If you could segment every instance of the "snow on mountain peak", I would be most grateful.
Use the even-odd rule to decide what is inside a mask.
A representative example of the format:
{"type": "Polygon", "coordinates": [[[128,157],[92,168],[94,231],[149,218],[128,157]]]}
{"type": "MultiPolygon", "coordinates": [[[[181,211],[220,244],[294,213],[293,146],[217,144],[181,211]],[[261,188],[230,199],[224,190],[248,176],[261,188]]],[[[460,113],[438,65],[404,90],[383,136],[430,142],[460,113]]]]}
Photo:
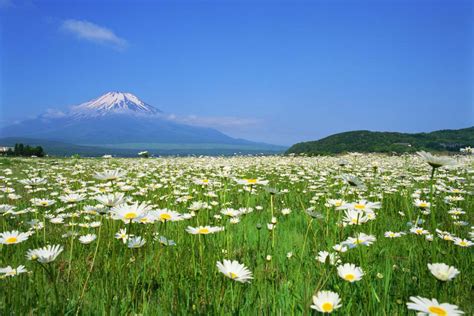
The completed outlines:
{"type": "Polygon", "coordinates": [[[161,113],[160,110],[144,102],[134,95],[130,93],[118,92],[108,92],[100,97],[73,107],[71,111],[74,116],[86,117],[89,116],[103,116],[109,114],[153,115],[161,113]]]}

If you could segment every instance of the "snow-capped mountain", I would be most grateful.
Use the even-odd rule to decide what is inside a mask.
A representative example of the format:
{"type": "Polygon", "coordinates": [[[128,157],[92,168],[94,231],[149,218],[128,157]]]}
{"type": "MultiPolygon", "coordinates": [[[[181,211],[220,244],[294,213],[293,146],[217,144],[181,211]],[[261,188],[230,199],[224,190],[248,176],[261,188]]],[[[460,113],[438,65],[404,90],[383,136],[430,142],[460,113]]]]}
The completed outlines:
{"type": "Polygon", "coordinates": [[[144,102],[131,93],[109,92],[97,98],[70,108],[67,112],[56,115],[49,113],[41,115],[36,118],[23,121],[0,129],[0,137],[24,137],[65,142],[75,144],[113,144],[148,143],[199,144],[201,143],[216,144],[258,145],[259,144],[240,139],[236,139],[226,135],[215,129],[182,124],[172,120],[171,116],[144,102]]]}
{"type": "Polygon", "coordinates": [[[162,113],[160,110],[144,102],[134,95],[130,93],[116,92],[109,92],[99,97],[71,108],[70,115],[77,117],[95,117],[113,114],[144,115],[154,115],[162,113]]]}

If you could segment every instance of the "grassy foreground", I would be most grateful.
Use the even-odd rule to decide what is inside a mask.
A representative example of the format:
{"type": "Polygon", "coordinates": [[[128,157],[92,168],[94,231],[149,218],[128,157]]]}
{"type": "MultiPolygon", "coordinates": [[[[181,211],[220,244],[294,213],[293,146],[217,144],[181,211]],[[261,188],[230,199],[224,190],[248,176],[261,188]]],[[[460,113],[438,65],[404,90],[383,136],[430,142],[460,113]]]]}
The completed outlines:
{"type": "Polygon", "coordinates": [[[311,308],[313,295],[320,290],[329,290],[339,294],[342,306],[333,313],[343,315],[416,315],[406,304],[411,296],[420,296],[456,305],[468,315],[474,314],[472,285],[474,280],[472,248],[473,191],[474,159],[467,157],[456,157],[457,166],[437,169],[431,179],[431,167],[418,156],[392,157],[368,154],[339,157],[263,157],[134,159],[0,159],[0,232],[30,232],[25,241],[0,244],[0,268],[24,266],[27,272],[0,275],[0,315],[53,314],[81,315],[122,314],[164,315],[171,314],[309,315],[317,312],[311,308]],[[123,203],[144,202],[154,211],[131,222],[122,215],[122,220],[95,198],[118,192],[124,193],[123,203]],[[253,278],[250,283],[241,283],[218,271],[215,263],[224,259],[237,260],[251,270],[253,278]],[[65,249],[48,264],[26,258],[27,251],[48,245],[60,245],[65,249]],[[426,266],[430,263],[444,263],[459,270],[459,275],[447,282],[437,280],[426,266]],[[365,273],[358,282],[348,282],[338,275],[337,265],[353,263],[365,273]],[[141,246],[130,248],[131,235],[125,242],[115,236],[121,229],[126,229],[127,234],[142,237],[146,242],[141,246]],[[225,229],[211,234],[190,234],[185,228],[204,225],[225,229]],[[349,240],[360,233],[375,237],[375,241],[367,245],[349,240]],[[105,170],[122,170],[115,179],[99,179],[105,170]],[[321,251],[327,251],[337,257],[320,261],[316,259],[321,251]],[[92,233],[96,238],[89,243],[81,243],[80,237],[92,233]],[[402,232],[398,238],[384,237],[387,231],[402,232]],[[168,216],[156,215],[176,210],[168,216]],[[350,210],[359,211],[354,219],[350,210]]]}

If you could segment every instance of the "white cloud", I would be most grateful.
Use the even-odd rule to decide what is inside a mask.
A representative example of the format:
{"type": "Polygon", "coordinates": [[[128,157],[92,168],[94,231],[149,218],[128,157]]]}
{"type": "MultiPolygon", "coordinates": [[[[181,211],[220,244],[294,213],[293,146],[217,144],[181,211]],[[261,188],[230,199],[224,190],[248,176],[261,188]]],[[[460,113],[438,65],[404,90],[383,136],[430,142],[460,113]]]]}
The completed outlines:
{"type": "Polygon", "coordinates": [[[68,115],[64,112],[53,108],[48,108],[44,114],[43,113],[42,117],[47,118],[59,118],[67,116],[68,115]]]}
{"type": "Polygon", "coordinates": [[[61,29],[74,35],[78,38],[102,44],[110,45],[118,49],[124,49],[128,44],[126,40],[116,35],[112,30],[84,20],[83,21],[79,20],[70,19],[63,21],[61,29]]]}

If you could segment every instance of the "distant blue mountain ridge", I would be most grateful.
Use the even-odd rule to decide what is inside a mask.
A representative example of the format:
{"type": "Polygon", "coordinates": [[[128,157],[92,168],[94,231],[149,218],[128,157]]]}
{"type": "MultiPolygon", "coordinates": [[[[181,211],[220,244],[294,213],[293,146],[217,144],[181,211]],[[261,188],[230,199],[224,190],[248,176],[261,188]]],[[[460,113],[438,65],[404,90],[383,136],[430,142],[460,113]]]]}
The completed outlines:
{"type": "Polygon", "coordinates": [[[126,149],[130,150],[130,144],[144,144],[136,148],[147,150],[147,143],[156,150],[161,147],[155,144],[183,144],[183,149],[188,153],[199,152],[199,144],[214,144],[215,153],[219,153],[219,146],[227,150],[250,149],[254,151],[261,151],[282,152],[286,147],[256,142],[231,137],[213,128],[203,127],[184,124],[170,120],[168,116],[160,110],[144,102],[131,93],[115,92],[109,92],[97,98],[73,107],[66,113],[59,115],[51,115],[45,114],[4,127],[0,129],[0,137],[9,139],[20,138],[33,140],[36,144],[41,140],[72,145],[88,145],[84,147],[99,147],[120,149],[120,144],[127,144],[126,149]]]}

